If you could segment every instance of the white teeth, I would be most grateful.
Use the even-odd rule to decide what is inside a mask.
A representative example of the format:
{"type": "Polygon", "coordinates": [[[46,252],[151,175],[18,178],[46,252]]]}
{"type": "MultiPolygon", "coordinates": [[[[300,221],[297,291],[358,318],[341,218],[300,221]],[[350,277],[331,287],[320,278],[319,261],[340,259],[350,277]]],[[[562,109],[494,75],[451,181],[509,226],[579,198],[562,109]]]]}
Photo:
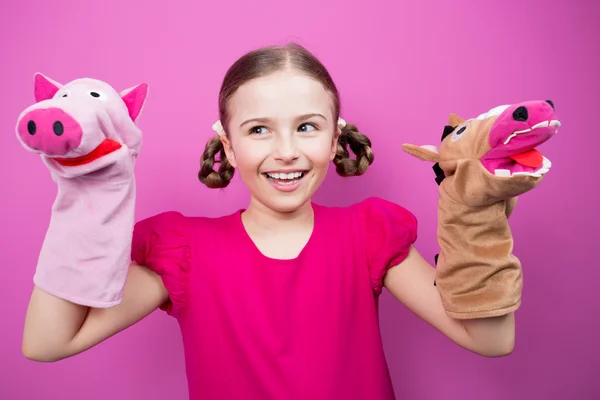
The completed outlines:
{"type": "Polygon", "coordinates": [[[525,171],[517,172],[513,173],[512,176],[525,176],[540,177],[542,174],[543,170],[539,170],[541,171],[531,172],[523,172],[525,171]]]}
{"type": "Polygon", "coordinates": [[[267,173],[268,178],[283,180],[291,180],[300,178],[303,174],[302,172],[294,172],[290,173],[267,173]]]}
{"type": "Polygon", "coordinates": [[[547,127],[551,126],[552,127],[557,127],[557,128],[561,126],[560,121],[556,120],[552,120],[550,121],[543,121],[534,125],[532,128],[522,130],[513,132],[506,140],[504,143],[504,145],[508,144],[512,138],[513,138],[519,134],[527,133],[539,128],[547,127]]]}
{"type": "MultiPolygon", "coordinates": [[[[504,145],[507,145],[510,141],[510,140],[516,136],[520,132],[516,132],[512,134],[505,140],[504,145]]],[[[521,132],[523,132],[522,130],[521,132]]]]}
{"type": "Polygon", "coordinates": [[[516,131],[512,134],[514,135],[518,134],[527,133],[532,131],[532,128],[527,128],[529,129],[519,130],[521,131],[516,131]]]}
{"type": "Polygon", "coordinates": [[[542,167],[538,170],[534,172],[516,172],[511,174],[510,170],[504,169],[497,169],[494,171],[494,175],[500,177],[530,176],[535,177],[540,177],[550,171],[551,165],[551,161],[545,157],[543,157],[543,162],[542,167]]]}
{"type": "Polygon", "coordinates": [[[543,127],[548,127],[550,123],[550,121],[542,121],[542,122],[535,124],[532,128],[532,130],[535,129],[543,127]]]}

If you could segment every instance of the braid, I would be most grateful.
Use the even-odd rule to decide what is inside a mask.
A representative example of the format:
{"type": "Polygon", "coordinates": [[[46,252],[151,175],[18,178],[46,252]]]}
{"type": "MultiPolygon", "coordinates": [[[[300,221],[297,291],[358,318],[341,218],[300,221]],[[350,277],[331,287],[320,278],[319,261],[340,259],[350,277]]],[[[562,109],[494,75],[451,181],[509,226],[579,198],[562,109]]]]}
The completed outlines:
{"type": "Polygon", "coordinates": [[[215,136],[209,140],[200,159],[200,169],[198,175],[199,180],[209,188],[223,188],[227,187],[234,175],[234,169],[229,162],[225,154],[224,148],[219,136],[215,136]],[[214,170],[214,163],[220,163],[219,167],[217,171],[214,170]],[[219,156],[219,160],[216,160],[217,153],[219,156]]]}
{"type": "Polygon", "coordinates": [[[374,154],[371,148],[371,142],[369,138],[363,134],[359,132],[355,125],[351,124],[347,124],[342,130],[338,140],[336,155],[333,161],[336,167],[337,173],[344,177],[359,176],[365,173],[374,160],[374,154]],[[356,160],[351,158],[347,147],[348,145],[352,151],[356,156],[356,160]]]}

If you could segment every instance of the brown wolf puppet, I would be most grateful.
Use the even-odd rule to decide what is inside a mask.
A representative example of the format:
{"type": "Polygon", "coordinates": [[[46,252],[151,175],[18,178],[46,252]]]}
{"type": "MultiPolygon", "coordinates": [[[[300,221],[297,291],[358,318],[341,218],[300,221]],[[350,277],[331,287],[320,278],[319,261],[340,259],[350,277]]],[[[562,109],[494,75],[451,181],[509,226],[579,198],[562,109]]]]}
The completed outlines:
{"type": "Polygon", "coordinates": [[[556,118],[553,102],[549,101],[532,101],[496,107],[478,117],[465,120],[452,113],[443,132],[441,146],[403,144],[403,150],[419,159],[434,163],[439,188],[437,237],[441,252],[436,257],[436,278],[434,283],[437,287],[447,314],[453,318],[466,319],[500,316],[514,311],[521,305],[522,269],[519,259],[513,255],[513,240],[508,220],[514,208],[518,196],[537,187],[551,167],[551,162],[535,148],[556,135],[560,123],[556,118]]]}

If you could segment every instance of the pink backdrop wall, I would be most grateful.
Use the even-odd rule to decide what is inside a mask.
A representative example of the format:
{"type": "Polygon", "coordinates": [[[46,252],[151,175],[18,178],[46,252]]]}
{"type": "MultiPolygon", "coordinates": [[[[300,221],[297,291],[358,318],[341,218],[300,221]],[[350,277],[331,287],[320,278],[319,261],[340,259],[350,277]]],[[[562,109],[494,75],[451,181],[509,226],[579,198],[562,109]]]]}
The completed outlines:
{"type": "Polygon", "coordinates": [[[0,52],[1,56],[0,137],[0,247],[2,319],[0,333],[0,399],[29,399],[185,399],[187,394],[181,343],[176,321],[159,312],[82,355],[52,365],[27,361],[20,353],[21,334],[37,256],[47,225],[56,188],[38,158],[23,151],[13,134],[17,114],[33,101],[32,76],[38,70],[62,82],[86,75],[106,80],[119,89],[144,81],[151,85],[150,97],[140,122],[146,140],[137,170],[139,182],[138,219],[173,208],[188,214],[220,215],[246,205],[247,194],[238,179],[225,192],[206,189],[196,179],[198,160],[216,117],[216,97],[223,72],[242,52],[258,46],[294,40],[306,45],[326,63],[342,91],[344,118],[357,124],[372,138],[377,160],[366,177],[343,180],[332,173],[315,199],[326,205],[346,205],[369,196],[380,196],[408,207],[420,220],[419,250],[431,261],[436,250],[436,187],[430,167],[399,151],[403,142],[424,143],[438,140],[449,111],[469,117],[502,103],[541,98],[554,100],[563,125],[558,137],[544,146],[544,154],[553,161],[554,168],[538,189],[522,198],[512,219],[516,251],[525,266],[524,303],[517,316],[517,350],[507,359],[485,359],[463,351],[412,315],[385,293],[382,300],[381,323],[388,359],[399,399],[600,399],[599,303],[598,296],[598,157],[599,61],[598,52],[600,5],[592,3],[525,1],[358,1],[353,7],[346,1],[257,1],[177,2],[129,0],[92,2],[23,0],[3,4],[0,14],[0,52]]]}

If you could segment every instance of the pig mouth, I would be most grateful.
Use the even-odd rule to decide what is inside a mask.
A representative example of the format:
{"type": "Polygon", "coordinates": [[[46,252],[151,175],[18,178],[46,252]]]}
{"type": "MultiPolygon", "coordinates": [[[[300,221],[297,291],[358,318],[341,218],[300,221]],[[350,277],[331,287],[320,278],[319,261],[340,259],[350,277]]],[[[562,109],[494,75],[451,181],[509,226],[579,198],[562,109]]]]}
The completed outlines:
{"type": "Polygon", "coordinates": [[[113,152],[121,148],[122,144],[118,142],[111,139],[105,139],[102,143],[89,153],[82,156],[70,158],[54,158],[52,159],[62,166],[69,167],[73,167],[87,164],[113,152]]]}
{"type": "Polygon", "coordinates": [[[558,120],[545,120],[535,124],[527,129],[511,132],[502,143],[491,149],[481,160],[483,166],[492,174],[498,177],[507,177],[530,176],[538,178],[546,174],[551,169],[551,161],[540,152],[537,147],[544,143],[556,134],[561,124],[558,120]]]}

